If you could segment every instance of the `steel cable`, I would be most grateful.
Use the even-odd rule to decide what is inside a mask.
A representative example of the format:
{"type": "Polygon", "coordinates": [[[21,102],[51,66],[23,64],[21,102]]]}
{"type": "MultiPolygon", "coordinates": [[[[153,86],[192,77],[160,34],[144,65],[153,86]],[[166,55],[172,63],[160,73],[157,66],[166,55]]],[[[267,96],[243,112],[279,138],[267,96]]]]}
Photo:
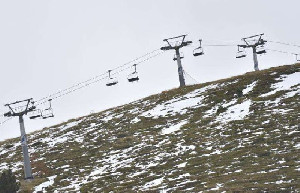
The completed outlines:
{"type": "Polygon", "coordinates": [[[188,76],[197,84],[199,83],[196,79],[192,77],[189,73],[184,70],[183,73],[188,76]]]}
{"type": "Polygon", "coordinates": [[[268,42],[280,44],[289,46],[298,47],[300,48],[300,45],[298,45],[287,43],[275,41],[268,40],[268,42]]]}
{"type": "Polygon", "coordinates": [[[289,52],[278,50],[271,49],[267,49],[265,50],[276,52],[287,54],[296,55],[300,55],[300,53],[295,53],[289,52]]]}
{"type": "MultiPolygon", "coordinates": [[[[80,82],[72,86],[67,88],[54,93],[40,99],[35,102],[38,103],[44,100],[51,98],[55,98],[55,95],[60,95],[62,93],[67,91],[68,94],[70,89],[71,91],[72,89],[87,83],[91,81],[95,80],[106,75],[108,73],[106,72],[104,73],[103,73],[87,80],[80,82]]],[[[143,58],[156,52],[161,49],[156,49],[143,55],[128,62],[124,64],[112,69],[112,71],[114,71],[118,69],[128,65],[143,58]]],[[[41,103],[46,103],[44,102],[43,102],[41,103]]]]}
{"type": "MultiPolygon", "coordinates": [[[[99,82],[108,78],[108,76],[106,72],[105,74],[103,74],[107,76],[101,77],[99,77],[90,82],[85,82],[85,84],[78,87],[77,88],[73,87],[74,89],[68,91],[60,94],[57,96],[55,96],[51,99],[54,100],[55,100],[64,96],[72,93],[76,91],[86,87],[92,84],[99,82]]],[[[161,54],[165,52],[160,52],[158,53],[150,56],[145,59],[138,62],[135,64],[139,65],[161,54]]],[[[127,65],[122,65],[122,67],[115,68],[114,70],[121,68],[123,68],[122,69],[116,72],[112,73],[112,75],[120,74],[122,72],[132,67],[133,66],[129,66],[125,67],[127,65]]],[[[38,106],[46,103],[49,101],[44,101],[36,104],[36,106],[38,106]]],[[[153,51],[152,53],[154,53],[153,51]]]]}
{"type": "Polygon", "coordinates": [[[0,121],[0,126],[1,126],[11,120],[13,117],[11,117],[7,119],[1,122],[0,121]]]}

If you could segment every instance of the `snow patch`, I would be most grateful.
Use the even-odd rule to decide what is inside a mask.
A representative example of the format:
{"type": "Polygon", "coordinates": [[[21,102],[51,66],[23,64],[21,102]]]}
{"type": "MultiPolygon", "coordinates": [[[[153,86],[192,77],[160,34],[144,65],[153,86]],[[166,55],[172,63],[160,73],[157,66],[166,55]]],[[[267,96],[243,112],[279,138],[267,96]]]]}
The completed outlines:
{"type": "MultiPolygon", "coordinates": [[[[272,85],[271,86],[274,90],[268,93],[261,95],[261,97],[266,97],[270,95],[274,94],[279,91],[286,90],[292,89],[290,88],[294,86],[300,84],[300,72],[295,72],[295,73],[287,75],[282,75],[279,79],[279,80],[283,80],[272,85]]],[[[298,92],[295,93],[299,93],[299,90],[298,92]]]]}
{"type": "Polygon", "coordinates": [[[158,118],[160,116],[165,116],[170,113],[171,115],[175,115],[177,113],[183,114],[186,113],[188,108],[196,108],[202,105],[202,100],[206,97],[202,96],[199,95],[203,94],[206,91],[210,89],[216,88],[219,84],[213,84],[215,85],[211,85],[201,88],[202,89],[197,89],[187,94],[177,98],[168,101],[162,104],[157,105],[156,107],[141,114],[141,116],[158,118]]]}
{"type": "Polygon", "coordinates": [[[211,188],[210,190],[212,191],[216,191],[220,189],[222,186],[223,188],[223,184],[219,184],[217,183],[215,188],[211,188]]]}
{"type": "Polygon", "coordinates": [[[164,177],[160,178],[159,178],[149,182],[145,184],[143,188],[146,189],[160,185],[163,181],[164,179],[164,177]]]}
{"type": "Polygon", "coordinates": [[[296,149],[300,149],[300,143],[298,143],[294,146],[296,149]]]}
{"type": "Polygon", "coordinates": [[[249,85],[242,91],[243,93],[243,95],[245,95],[252,91],[255,86],[256,86],[257,82],[256,80],[255,82],[254,82],[249,85]]]}
{"type": "Polygon", "coordinates": [[[54,185],[54,179],[58,176],[56,175],[48,177],[48,179],[49,181],[44,182],[41,184],[35,187],[34,193],[41,192],[46,193],[46,192],[45,188],[51,186],[53,183],[54,185]]]}
{"type": "Polygon", "coordinates": [[[221,106],[225,108],[230,106],[236,103],[237,101],[237,99],[233,99],[233,100],[227,103],[225,103],[221,106]]]}
{"type": "Polygon", "coordinates": [[[158,105],[152,109],[141,114],[143,116],[148,117],[152,117],[157,118],[160,116],[165,116],[170,113],[171,115],[175,115],[176,113],[183,114],[187,112],[187,108],[196,108],[200,106],[201,105],[201,101],[205,98],[202,96],[200,97],[193,98],[183,99],[185,100],[178,99],[174,99],[158,105]]]}
{"type": "Polygon", "coordinates": [[[185,163],[182,163],[176,166],[179,168],[182,168],[186,166],[187,162],[183,162],[185,163]]]}
{"type": "Polygon", "coordinates": [[[182,121],[184,122],[181,122],[175,125],[171,126],[168,128],[166,128],[162,129],[161,133],[164,135],[166,134],[170,134],[175,132],[179,130],[181,127],[187,123],[187,121],[182,121]]]}
{"type": "Polygon", "coordinates": [[[102,118],[102,121],[107,122],[113,119],[117,119],[121,118],[124,114],[121,114],[117,115],[114,113],[108,114],[111,112],[108,112],[106,113],[104,118],[102,118]]]}
{"type": "Polygon", "coordinates": [[[133,118],[135,119],[132,119],[130,123],[133,124],[137,123],[141,120],[137,117],[133,118]]]}
{"type": "Polygon", "coordinates": [[[251,105],[251,101],[249,100],[247,100],[240,104],[237,104],[228,108],[226,111],[226,112],[220,114],[217,118],[218,121],[223,122],[227,122],[235,120],[243,120],[245,116],[247,116],[249,113],[249,109],[251,105]]]}
{"type": "Polygon", "coordinates": [[[1,163],[0,166],[0,171],[8,169],[8,165],[5,161],[4,163],[1,163]]]}

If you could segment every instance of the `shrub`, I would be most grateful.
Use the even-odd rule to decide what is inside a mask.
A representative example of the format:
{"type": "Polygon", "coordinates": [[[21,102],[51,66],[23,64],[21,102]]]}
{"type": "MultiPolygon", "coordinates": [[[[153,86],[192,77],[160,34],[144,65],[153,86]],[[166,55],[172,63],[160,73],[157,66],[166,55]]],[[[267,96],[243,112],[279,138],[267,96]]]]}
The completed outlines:
{"type": "Polygon", "coordinates": [[[10,169],[9,170],[5,170],[1,175],[0,180],[0,193],[14,193],[18,191],[19,189],[19,185],[16,181],[16,178],[10,169]]]}

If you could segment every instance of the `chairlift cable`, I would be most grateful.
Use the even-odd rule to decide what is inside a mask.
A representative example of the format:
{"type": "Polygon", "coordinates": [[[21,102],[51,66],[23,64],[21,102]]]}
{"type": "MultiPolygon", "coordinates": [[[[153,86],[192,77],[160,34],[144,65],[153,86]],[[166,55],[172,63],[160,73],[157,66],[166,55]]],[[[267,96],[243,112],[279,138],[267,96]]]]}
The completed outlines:
{"type": "Polygon", "coordinates": [[[232,47],[230,46],[234,47],[232,46],[237,46],[237,44],[220,44],[212,45],[214,44],[209,45],[205,45],[205,44],[202,46],[213,47],[232,47]]]}
{"type": "Polygon", "coordinates": [[[296,55],[300,55],[300,53],[293,53],[285,51],[277,50],[271,49],[267,49],[265,50],[276,52],[287,54],[296,55]]]}
{"type": "Polygon", "coordinates": [[[0,126],[4,125],[6,123],[12,119],[14,117],[9,117],[9,118],[1,122],[0,121],[0,126]]]}
{"type": "MultiPolygon", "coordinates": [[[[206,46],[211,47],[221,47],[225,46],[223,47],[230,46],[237,46],[238,44],[233,43],[237,41],[233,40],[213,40],[205,39],[205,42],[210,42],[207,44],[202,44],[202,47],[206,46]]],[[[203,41],[203,39],[200,40],[203,41]]]]}
{"type": "Polygon", "coordinates": [[[6,117],[4,115],[6,114],[4,112],[0,114],[0,117],[6,117]]]}
{"type": "MultiPolygon", "coordinates": [[[[47,102],[48,101],[42,102],[43,101],[50,98],[56,98],[55,96],[57,95],[61,96],[61,94],[65,92],[70,93],[69,91],[74,92],[74,88],[78,87],[82,88],[86,84],[90,85],[89,82],[96,80],[106,75],[108,73],[106,72],[104,73],[103,73],[87,80],[83,81],[73,85],[73,86],[67,88],[54,93],[40,99],[35,102],[38,104],[43,104],[47,102]]],[[[156,52],[159,51],[160,51],[160,49],[156,49],[143,55],[128,62],[124,64],[112,69],[112,71],[114,71],[132,63],[146,57],[146,56],[151,55],[156,52]]]]}
{"type": "Polygon", "coordinates": [[[196,84],[200,83],[188,73],[184,70],[183,73],[184,71],[184,75],[185,74],[191,78],[192,80],[196,82],[196,84]]]}
{"type": "Polygon", "coordinates": [[[281,42],[268,40],[268,42],[280,44],[289,46],[298,47],[300,48],[300,45],[293,44],[281,42]]]}
{"type": "MultiPolygon", "coordinates": [[[[36,102],[38,102],[44,100],[48,98],[50,98],[56,95],[66,91],[74,88],[81,85],[96,79],[102,76],[106,75],[106,73],[104,73],[99,75],[98,75],[85,81],[78,83],[70,87],[63,90],[57,92],[41,99],[36,102]]],[[[151,52],[149,52],[146,54],[128,62],[113,69],[111,70],[115,70],[119,68],[120,68],[129,64],[146,56],[155,52],[160,49],[157,49],[151,52]]]]}
{"type": "MultiPolygon", "coordinates": [[[[56,92],[40,99],[36,101],[37,103],[46,99],[50,98],[54,98],[55,95],[58,95],[62,93],[67,91],[84,84],[99,78],[105,75],[106,75],[107,72],[103,73],[87,80],[80,82],[72,86],[62,90],[56,92]]],[[[130,64],[143,58],[156,52],[161,49],[156,49],[143,55],[128,62],[113,69],[111,71],[116,70],[130,64]]]]}
{"type": "MultiPolygon", "coordinates": [[[[163,51],[161,52],[160,52],[152,56],[150,56],[147,58],[136,63],[136,65],[139,65],[146,62],[146,61],[150,61],[149,60],[162,54],[166,52],[163,51]]],[[[120,73],[126,70],[131,68],[133,66],[129,66],[119,71],[112,73],[112,75],[115,75],[120,73]]]]}
{"type": "MultiPolygon", "coordinates": [[[[97,79],[91,82],[89,82],[81,86],[68,91],[69,92],[61,93],[61,94],[56,96],[51,99],[54,100],[55,100],[64,96],[72,93],[76,91],[91,85],[92,84],[94,84],[103,80],[105,80],[109,77],[108,76],[106,71],[106,76],[99,79],[97,79]]],[[[155,57],[160,55],[165,52],[160,52],[156,54],[136,63],[138,65],[143,63],[155,57]]],[[[132,67],[133,66],[128,66],[125,68],[121,69],[118,71],[111,73],[111,75],[114,75],[119,74],[124,71],[132,67]]],[[[37,104],[36,105],[36,106],[44,104],[48,102],[49,101],[44,101],[37,104]]],[[[123,67],[125,67],[124,65],[123,67]]]]}
{"type": "Polygon", "coordinates": [[[204,42],[214,42],[212,44],[216,43],[217,44],[229,44],[237,42],[236,40],[221,40],[213,39],[215,40],[211,39],[205,39],[207,38],[203,39],[206,41],[204,42]]]}
{"type": "Polygon", "coordinates": [[[124,64],[112,69],[112,71],[116,70],[122,67],[130,64],[143,58],[154,53],[158,51],[160,51],[160,49],[156,49],[152,51],[147,53],[148,54],[145,54],[139,57],[124,64]]]}

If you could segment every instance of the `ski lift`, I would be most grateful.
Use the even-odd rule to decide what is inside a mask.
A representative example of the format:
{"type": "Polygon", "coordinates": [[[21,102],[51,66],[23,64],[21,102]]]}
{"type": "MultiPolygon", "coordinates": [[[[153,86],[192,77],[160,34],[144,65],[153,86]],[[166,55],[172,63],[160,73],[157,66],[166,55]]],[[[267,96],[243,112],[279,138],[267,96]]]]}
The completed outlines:
{"type": "Polygon", "coordinates": [[[193,50],[193,54],[195,57],[199,56],[204,55],[204,52],[201,43],[202,45],[202,39],[200,39],[199,42],[200,42],[200,46],[197,48],[193,50]]]}
{"type": "MultiPolygon", "coordinates": [[[[32,114],[33,115],[28,118],[33,119],[40,118],[42,116],[41,111],[40,109],[36,109],[31,112],[32,114]]],[[[35,102],[33,100],[31,103],[33,107],[35,102]]]]}
{"type": "Polygon", "coordinates": [[[136,70],[136,68],[137,64],[132,65],[134,66],[135,70],[134,72],[129,75],[127,79],[128,79],[129,82],[134,82],[139,80],[138,74],[136,70]]]}
{"type": "Polygon", "coordinates": [[[296,57],[296,61],[299,62],[300,60],[300,58],[298,58],[299,54],[294,54],[296,57]]]}
{"type": "MultiPolygon", "coordinates": [[[[183,53],[181,51],[180,55],[180,59],[183,59],[184,57],[183,53]]],[[[173,61],[176,61],[177,59],[177,55],[175,54],[173,58],[173,61]]]]}
{"type": "Polygon", "coordinates": [[[117,84],[119,82],[114,78],[112,78],[110,72],[111,74],[111,70],[108,71],[109,75],[109,78],[107,83],[106,86],[112,86],[117,84]]]}
{"type": "Polygon", "coordinates": [[[261,46],[257,46],[256,51],[257,54],[262,54],[266,53],[266,51],[263,45],[259,45],[261,46]]]}
{"type": "Polygon", "coordinates": [[[51,118],[49,117],[54,117],[53,111],[51,103],[52,99],[47,100],[49,101],[49,107],[45,109],[41,112],[41,117],[44,119],[51,118]]]}
{"type": "Polygon", "coordinates": [[[42,117],[42,113],[40,109],[37,109],[33,111],[33,115],[28,118],[33,119],[41,118],[42,117]]]}
{"type": "Polygon", "coordinates": [[[236,57],[237,58],[242,58],[246,57],[246,53],[243,47],[242,51],[240,48],[242,47],[238,46],[238,51],[236,57]]]}

